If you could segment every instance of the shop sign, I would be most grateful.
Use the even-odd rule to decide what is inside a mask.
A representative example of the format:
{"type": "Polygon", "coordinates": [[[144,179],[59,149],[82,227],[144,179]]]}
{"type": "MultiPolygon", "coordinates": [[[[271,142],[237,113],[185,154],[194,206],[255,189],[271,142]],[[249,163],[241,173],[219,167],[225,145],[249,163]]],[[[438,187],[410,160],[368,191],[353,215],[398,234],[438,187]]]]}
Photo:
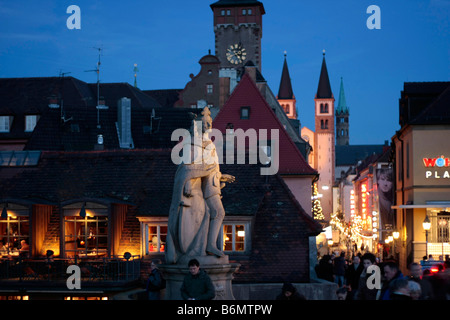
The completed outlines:
{"type": "MultiPolygon", "coordinates": [[[[447,158],[443,156],[435,158],[423,158],[423,163],[426,168],[445,168],[450,166],[450,158],[447,158]]],[[[445,178],[449,179],[450,178],[450,174],[448,170],[443,171],[439,170],[426,170],[425,173],[425,177],[428,179],[432,178],[437,179],[445,178]]]]}

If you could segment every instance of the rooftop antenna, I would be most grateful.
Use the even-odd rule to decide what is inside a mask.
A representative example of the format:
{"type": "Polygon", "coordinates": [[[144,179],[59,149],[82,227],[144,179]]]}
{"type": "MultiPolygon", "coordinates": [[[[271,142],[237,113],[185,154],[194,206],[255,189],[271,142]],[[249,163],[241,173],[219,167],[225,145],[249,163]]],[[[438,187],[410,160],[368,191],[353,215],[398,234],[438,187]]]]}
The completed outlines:
{"type": "Polygon", "coordinates": [[[134,87],[137,88],[137,72],[140,70],[137,68],[137,64],[135,62],[134,66],[134,70],[133,68],[134,74],[134,87]]]}
{"type": "Polygon", "coordinates": [[[64,78],[66,75],[72,73],[70,72],[62,72],[62,70],[60,70],[60,74],[59,75],[61,79],[61,110],[61,120],[64,124],[65,123],[73,119],[73,117],[71,117],[67,119],[65,117],[65,113],[63,109],[64,109],[63,103],[64,89],[64,78]]]}
{"type": "Polygon", "coordinates": [[[96,72],[97,74],[97,103],[96,107],[97,111],[97,128],[101,129],[99,111],[108,109],[108,107],[104,105],[100,105],[99,101],[100,99],[99,89],[100,79],[99,74],[100,76],[100,72],[101,58],[100,60],[102,48],[100,47],[95,47],[93,48],[98,50],[98,60],[96,69],[91,70],[87,70],[84,72],[96,72]]]}

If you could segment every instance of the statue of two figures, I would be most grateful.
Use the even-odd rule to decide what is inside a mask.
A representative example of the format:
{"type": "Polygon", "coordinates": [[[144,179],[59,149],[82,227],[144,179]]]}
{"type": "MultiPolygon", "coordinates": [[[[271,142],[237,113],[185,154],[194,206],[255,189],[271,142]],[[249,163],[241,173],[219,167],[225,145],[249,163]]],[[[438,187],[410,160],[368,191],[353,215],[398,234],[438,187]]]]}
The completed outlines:
{"type": "Polygon", "coordinates": [[[209,109],[205,107],[202,112],[201,121],[193,119],[191,129],[191,139],[183,139],[183,152],[189,150],[190,154],[187,161],[180,163],[175,174],[174,186],[169,215],[165,257],[167,264],[174,264],[180,261],[181,257],[185,261],[192,257],[212,256],[221,257],[225,255],[217,245],[217,240],[225,214],[221,199],[221,190],[227,182],[234,182],[235,177],[220,173],[219,162],[215,147],[209,136],[212,128],[212,120],[209,109]]]}

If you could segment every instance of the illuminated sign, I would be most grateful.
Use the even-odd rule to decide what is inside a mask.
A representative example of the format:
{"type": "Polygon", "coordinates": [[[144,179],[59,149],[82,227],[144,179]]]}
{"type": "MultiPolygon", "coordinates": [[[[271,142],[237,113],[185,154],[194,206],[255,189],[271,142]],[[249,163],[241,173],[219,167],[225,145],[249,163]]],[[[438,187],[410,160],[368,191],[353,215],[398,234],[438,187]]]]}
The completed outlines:
{"type": "MultiPolygon", "coordinates": [[[[423,163],[425,167],[430,168],[438,168],[449,167],[450,165],[450,159],[446,158],[442,155],[441,157],[433,158],[423,158],[423,163]]],[[[445,178],[449,179],[450,175],[449,171],[440,171],[440,172],[436,170],[432,171],[433,170],[429,170],[425,171],[425,178],[429,179],[430,178],[440,179],[441,178],[445,178]]]]}

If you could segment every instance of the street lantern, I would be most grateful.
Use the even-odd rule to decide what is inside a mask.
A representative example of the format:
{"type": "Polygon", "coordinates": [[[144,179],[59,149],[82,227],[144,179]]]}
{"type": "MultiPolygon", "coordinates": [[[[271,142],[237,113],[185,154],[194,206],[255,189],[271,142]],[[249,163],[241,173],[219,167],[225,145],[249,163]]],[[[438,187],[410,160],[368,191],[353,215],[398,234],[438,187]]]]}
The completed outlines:
{"type": "Polygon", "coordinates": [[[426,233],[426,255],[428,258],[428,231],[429,231],[431,227],[431,223],[429,218],[427,214],[426,217],[422,224],[424,229],[426,233]]]}
{"type": "Polygon", "coordinates": [[[431,223],[429,218],[428,216],[428,214],[422,224],[423,225],[423,229],[426,231],[429,231],[431,227],[431,223]]]}
{"type": "Polygon", "coordinates": [[[394,231],[393,233],[393,237],[396,241],[398,239],[400,234],[399,233],[398,231],[394,231]]]}

